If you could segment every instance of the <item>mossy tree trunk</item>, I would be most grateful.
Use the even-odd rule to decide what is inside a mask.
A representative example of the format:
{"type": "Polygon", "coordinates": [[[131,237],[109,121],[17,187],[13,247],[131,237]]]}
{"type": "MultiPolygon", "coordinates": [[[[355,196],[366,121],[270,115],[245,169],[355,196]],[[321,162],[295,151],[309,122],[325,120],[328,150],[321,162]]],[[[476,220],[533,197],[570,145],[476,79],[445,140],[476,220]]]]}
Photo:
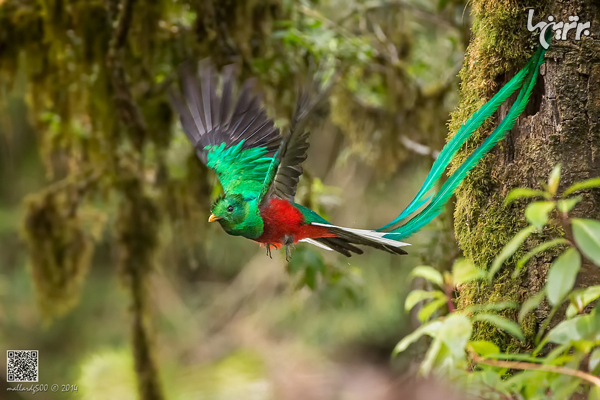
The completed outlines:
{"type": "MultiPolygon", "coordinates": [[[[562,1],[504,1],[481,0],[473,3],[474,20],[473,33],[462,71],[461,101],[458,111],[453,115],[452,132],[480,105],[483,99],[488,99],[524,65],[538,41],[539,31],[532,33],[527,30],[527,13],[529,8],[535,8],[534,24],[552,14],[557,21],[568,21],[569,16],[578,14],[580,22],[591,22],[591,35],[576,42],[574,32],[569,33],[569,41],[554,41],[541,68],[541,75],[528,106],[507,138],[476,168],[457,193],[457,205],[455,213],[455,227],[457,239],[465,255],[483,268],[488,267],[500,250],[516,232],[526,226],[524,211],[526,200],[504,207],[503,201],[507,193],[514,187],[541,188],[539,182],[545,182],[555,164],[562,164],[561,190],[574,182],[600,175],[600,5],[590,0],[562,1]]],[[[493,285],[466,285],[459,292],[459,309],[477,303],[490,303],[508,300],[521,302],[538,292],[545,283],[547,269],[557,253],[547,252],[527,263],[527,270],[516,281],[510,278],[517,255],[508,263],[493,285]]],[[[489,326],[479,325],[475,336],[515,349],[525,345],[489,326]]],[[[600,194],[596,191],[584,194],[585,199],[573,210],[573,215],[584,215],[589,218],[600,218],[600,194]]],[[[481,129],[477,137],[457,160],[456,165],[478,144],[485,138],[508,111],[510,102],[500,109],[491,123],[481,129]]],[[[524,322],[523,328],[529,339],[534,335],[540,322],[547,317],[548,311],[542,306],[524,322]]],[[[581,271],[578,284],[586,286],[600,282],[597,268],[587,264],[581,271]]],[[[521,254],[546,238],[561,234],[548,229],[526,242],[521,254]]]]}

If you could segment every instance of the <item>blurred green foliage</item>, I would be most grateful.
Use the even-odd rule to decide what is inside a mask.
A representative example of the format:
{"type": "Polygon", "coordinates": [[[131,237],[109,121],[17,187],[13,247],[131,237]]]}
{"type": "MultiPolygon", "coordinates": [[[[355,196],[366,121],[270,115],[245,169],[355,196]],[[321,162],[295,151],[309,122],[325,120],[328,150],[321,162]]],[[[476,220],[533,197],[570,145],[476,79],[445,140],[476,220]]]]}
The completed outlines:
{"type": "Polygon", "coordinates": [[[230,236],[206,222],[210,203],[220,192],[215,176],[196,159],[168,105],[168,92],[174,86],[179,63],[209,57],[218,66],[237,63],[241,79],[257,75],[269,113],[283,126],[291,113],[297,82],[304,80],[310,59],[335,61],[341,79],[330,99],[330,113],[317,119],[297,200],[341,224],[364,227],[381,225],[403,207],[418,187],[431,161],[401,144],[404,137],[438,150],[445,143],[447,115],[455,103],[456,75],[468,37],[468,19],[463,17],[464,3],[429,1],[390,2],[344,1],[148,1],[0,0],[0,342],[8,348],[39,348],[41,380],[48,383],[79,383],[84,398],[159,398],[239,398],[239,393],[254,392],[257,398],[285,398],[286,383],[275,373],[284,357],[305,362],[313,370],[335,351],[339,354],[379,354],[384,365],[397,338],[410,329],[402,305],[409,266],[432,259],[435,252],[456,253],[446,217],[412,241],[421,250],[401,259],[371,252],[359,258],[347,259],[299,245],[287,269],[280,253],[270,261],[254,243],[230,236]],[[113,392],[98,393],[111,381],[113,392]]]}
{"type": "Polygon", "coordinates": [[[425,334],[432,339],[420,368],[423,374],[436,374],[459,383],[468,394],[487,399],[537,399],[541,398],[564,399],[576,398],[597,399],[600,395],[600,303],[595,301],[600,297],[600,284],[577,289],[575,283],[582,266],[582,261],[600,266],[600,221],[570,217],[569,212],[582,200],[582,196],[568,196],[575,192],[600,187],[600,178],[592,178],[572,185],[558,195],[561,169],[559,164],[553,170],[543,190],[515,188],[506,196],[505,205],[519,199],[534,198],[546,199],[530,203],[525,210],[525,217],[530,225],[515,235],[496,257],[487,271],[463,259],[456,262],[450,272],[441,273],[431,267],[423,266],[414,269],[412,275],[425,279],[437,287],[432,291],[416,290],[409,292],[405,305],[408,311],[423,301],[428,301],[419,311],[419,318],[423,325],[400,341],[393,354],[400,354],[425,334]],[[476,304],[457,311],[454,307],[454,290],[469,282],[480,281],[492,285],[496,283],[498,273],[504,262],[517,252],[527,238],[532,235],[543,235],[545,229],[553,233],[552,225],[563,227],[563,233],[544,242],[520,258],[511,278],[513,285],[527,262],[550,248],[559,247],[561,252],[549,268],[545,285],[525,300],[521,306],[513,302],[476,304]],[[485,329],[500,330],[523,343],[528,342],[532,344],[526,352],[516,352],[504,343],[473,339],[473,330],[476,323],[485,324],[485,329]],[[517,323],[497,313],[518,309],[518,321],[522,324],[545,300],[552,310],[535,332],[524,332],[517,323]],[[559,314],[562,318],[558,321],[554,318],[559,314]],[[526,338],[527,333],[534,337],[526,338]]]}

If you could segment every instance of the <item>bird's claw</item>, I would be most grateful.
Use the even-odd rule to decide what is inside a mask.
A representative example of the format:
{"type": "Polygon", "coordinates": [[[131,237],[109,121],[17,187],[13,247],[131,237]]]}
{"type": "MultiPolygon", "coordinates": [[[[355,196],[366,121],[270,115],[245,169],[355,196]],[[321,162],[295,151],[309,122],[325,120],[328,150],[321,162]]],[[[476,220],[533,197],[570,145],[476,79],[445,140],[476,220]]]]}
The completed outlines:
{"type": "MultiPolygon", "coordinates": [[[[292,236],[285,236],[283,240],[283,244],[285,245],[286,249],[286,260],[288,263],[291,259],[291,249],[292,251],[294,241],[292,236]]],[[[263,243],[266,248],[266,255],[270,257],[272,260],[272,254],[271,247],[278,248],[276,245],[269,243],[263,243]]]]}
{"type": "Polygon", "coordinates": [[[292,236],[287,236],[286,234],[283,241],[286,248],[286,262],[289,262],[291,259],[291,251],[294,240],[292,236]]]}
{"type": "Polygon", "coordinates": [[[267,243],[265,247],[266,247],[266,252],[267,256],[269,256],[272,260],[272,255],[270,247],[271,247],[271,244],[269,243],[267,243]]]}

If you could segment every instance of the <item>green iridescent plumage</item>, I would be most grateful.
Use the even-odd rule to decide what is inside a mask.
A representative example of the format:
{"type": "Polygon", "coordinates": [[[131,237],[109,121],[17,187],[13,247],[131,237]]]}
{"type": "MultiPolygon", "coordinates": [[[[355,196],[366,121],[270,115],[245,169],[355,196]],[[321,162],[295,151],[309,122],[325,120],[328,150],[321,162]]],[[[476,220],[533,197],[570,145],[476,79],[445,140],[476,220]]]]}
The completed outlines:
{"type": "Polygon", "coordinates": [[[263,232],[264,227],[258,205],[258,199],[254,198],[244,198],[242,194],[232,193],[232,194],[220,197],[213,205],[211,211],[213,215],[222,216],[221,225],[228,234],[236,236],[243,236],[252,239],[258,238],[263,232]],[[231,211],[228,211],[229,207],[233,207],[231,211]]]}
{"type": "Polygon", "coordinates": [[[209,145],[204,148],[208,150],[207,161],[207,166],[216,171],[222,186],[225,193],[238,193],[248,200],[258,198],[263,189],[265,177],[269,168],[273,162],[278,163],[273,156],[268,157],[266,147],[261,147],[246,149],[242,149],[244,142],[243,140],[236,145],[230,147],[226,147],[224,142],[219,145],[209,145]]]}

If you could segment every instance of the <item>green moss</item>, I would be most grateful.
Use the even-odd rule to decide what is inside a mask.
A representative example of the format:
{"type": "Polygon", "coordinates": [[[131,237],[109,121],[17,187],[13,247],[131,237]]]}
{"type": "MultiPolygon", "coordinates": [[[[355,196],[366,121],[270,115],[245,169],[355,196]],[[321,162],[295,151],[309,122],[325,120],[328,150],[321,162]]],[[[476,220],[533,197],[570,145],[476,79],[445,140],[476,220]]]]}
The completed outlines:
{"type": "MultiPolygon", "coordinates": [[[[457,304],[458,309],[463,309],[469,306],[477,304],[489,304],[510,301],[518,303],[521,302],[526,294],[525,288],[521,285],[522,281],[519,279],[515,280],[510,277],[510,271],[505,271],[505,273],[497,277],[491,286],[485,283],[471,283],[461,286],[457,304]]],[[[526,344],[521,342],[513,336],[499,329],[494,325],[487,322],[476,322],[474,326],[473,340],[486,340],[491,341],[498,345],[503,351],[511,352],[515,352],[526,347],[526,344]]],[[[525,335],[528,339],[534,339],[537,328],[536,324],[533,318],[529,318],[524,321],[522,328],[525,335]]],[[[515,320],[517,317],[518,312],[514,310],[508,310],[498,313],[504,317],[515,320]]]]}

